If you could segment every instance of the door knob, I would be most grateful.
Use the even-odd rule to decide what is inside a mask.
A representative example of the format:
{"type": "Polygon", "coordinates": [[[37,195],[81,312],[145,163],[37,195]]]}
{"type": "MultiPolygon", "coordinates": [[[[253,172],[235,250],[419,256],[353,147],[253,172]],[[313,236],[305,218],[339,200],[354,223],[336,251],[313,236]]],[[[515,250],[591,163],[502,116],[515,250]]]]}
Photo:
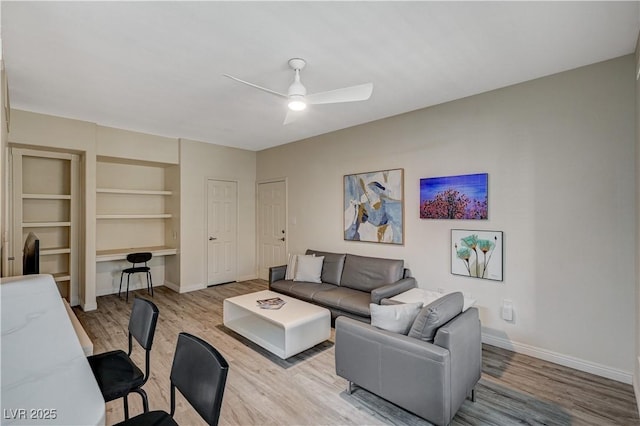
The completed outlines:
{"type": "Polygon", "coordinates": [[[215,237],[211,237],[210,235],[209,240],[210,241],[217,240],[217,238],[215,237]]]}
{"type": "Polygon", "coordinates": [[[278,240],[282,241],[285,241],[285,237],[283,237],[278,240]]]}

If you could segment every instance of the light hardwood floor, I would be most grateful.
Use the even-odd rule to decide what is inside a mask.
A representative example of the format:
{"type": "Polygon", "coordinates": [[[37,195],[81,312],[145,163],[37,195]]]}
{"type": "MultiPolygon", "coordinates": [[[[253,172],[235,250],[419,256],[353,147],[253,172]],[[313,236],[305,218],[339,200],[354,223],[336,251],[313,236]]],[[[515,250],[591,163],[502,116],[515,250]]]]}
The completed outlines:
{"type": "MultiPolygon", "coordinates": [[[[330,340],[287,360],[282,360],[222,326],[222,303],[225,298],[266,289],[267,283],[261,279],[223,285],[185,294],[178,294],[164,287],[156,288],[153,300],[160,312],[151,357],[151,376],[144,388],[148,394],[151,409],[169,410],[169,375],[178,332],[185,331],[207,340],[221,352],[231,364],[220,419],[220,425],[425,425],[429,423],[362,389],[357,389],[352,395],[346,394],[346,381],[335,374],[333,332],[330,340]]],[[[476,389],[477,402],[465,401],[451,425],[640,425],[634,394],[631,386],[484,344],[482,377],[476,389]]],[[[130,293],[129,304],[113,295],[98,298],[98,310],[86,313],[76,308],[76,314],[94,343],[94,354],[114,349],[126,350],[128,320],[133,297],[130,293]]],[[[178,395],[176,422],[185,425],[205,424],[182,397],[178,395]]],[[[122,399],[107,403],[107,425],[123,420],[122,399]]],[[[132,416],[142,411],[138,394],[129,397],[132,416]]],[[[145,355],[139,346],[134,348],[134,359],[142,368],[145,355]]],[[[131,292],[141,297],[150,298],[144,290],[131,292]]]]}

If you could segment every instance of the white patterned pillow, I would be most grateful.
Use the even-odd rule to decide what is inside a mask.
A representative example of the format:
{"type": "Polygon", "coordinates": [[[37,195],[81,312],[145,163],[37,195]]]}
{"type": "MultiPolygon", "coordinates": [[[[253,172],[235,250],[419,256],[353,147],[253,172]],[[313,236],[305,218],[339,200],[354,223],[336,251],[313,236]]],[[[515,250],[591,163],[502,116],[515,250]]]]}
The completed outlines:
{"type": "Polygon", "coordinates": [[[298,255],[293,254],[289,254],[288,259],[287,265],[286,269],[285,280],[292,280],[295,276],[295,269],[297,261],[297,257],[298,255]]]}
{"type": "Polygon", "coordinates": [[[298,257],[311,256],[315,256],[315,254],[311,255],[305,255],[289,254],[285,276],[285,280],[294,280],[297,266],[298,257]]]}
{"type": "Polygon", "coordinates": [[[423,305],[422,302],[391,305],[384,305],[370,304],[371,320],[371,325],[384,330],[407,335],[411,328],[423,305]]]}

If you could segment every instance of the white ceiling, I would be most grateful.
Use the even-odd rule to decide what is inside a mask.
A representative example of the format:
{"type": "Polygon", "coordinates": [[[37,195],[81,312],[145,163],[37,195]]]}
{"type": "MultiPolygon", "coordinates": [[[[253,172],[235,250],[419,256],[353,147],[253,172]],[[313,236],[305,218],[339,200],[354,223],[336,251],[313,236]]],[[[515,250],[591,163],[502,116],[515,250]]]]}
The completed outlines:
{"type": "Polygon", "coordinates": [[[91,121],[99,124],[171,137],[179,137],[253,150],[258,150],[364,123],[632,53],[640,27],[639,2],[195,2],[1,2],[3,52],[10,85],[10,100],[13,108],[91,121]],[[286,61],[299,56],[308,62],[301,79],[311,93],[368,82],[375,83],[372,98],[364,102],[313,106],[296,122],[283,127],[286,105],[281,99],[222,77],[224,72],[285,93],[293,78],[286,61]]]}

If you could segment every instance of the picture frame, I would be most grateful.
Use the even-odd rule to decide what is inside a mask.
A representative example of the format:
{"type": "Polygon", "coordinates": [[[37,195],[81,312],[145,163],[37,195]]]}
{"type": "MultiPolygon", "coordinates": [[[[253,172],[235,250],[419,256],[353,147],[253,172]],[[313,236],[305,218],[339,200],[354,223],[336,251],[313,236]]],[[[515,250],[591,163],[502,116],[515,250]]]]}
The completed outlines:
{"type": "Polygon", "coordinates": [[[488,173],[483,173],[427,178],[420,179],[420,219],[451,219],[474,220],[488,220],[488,173]]]}
{"type": "Polygon", "coordinates": [[[391,169],[377,171],[344,175],[343,182],[343,205],[344,221],[343,228],[344,240],[404,245],[404,169],[391,169]]]}
{"type": "Polygon", "coordinates": [[[503,281],[503,256],[504,252],[503,243],[503,231],[451,229],[451,273],[454,275],[460,275],[475,278],[499,281],[503,281]]]}

